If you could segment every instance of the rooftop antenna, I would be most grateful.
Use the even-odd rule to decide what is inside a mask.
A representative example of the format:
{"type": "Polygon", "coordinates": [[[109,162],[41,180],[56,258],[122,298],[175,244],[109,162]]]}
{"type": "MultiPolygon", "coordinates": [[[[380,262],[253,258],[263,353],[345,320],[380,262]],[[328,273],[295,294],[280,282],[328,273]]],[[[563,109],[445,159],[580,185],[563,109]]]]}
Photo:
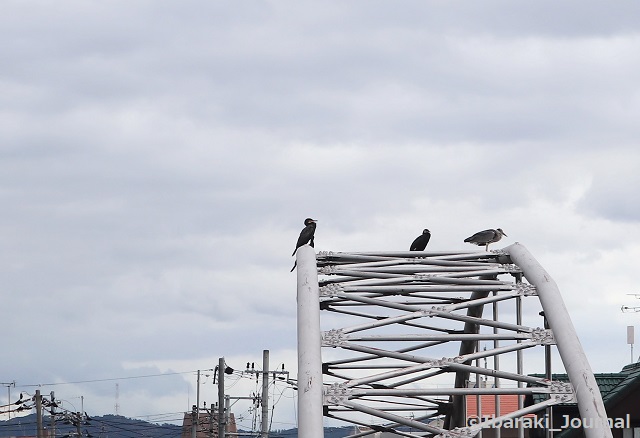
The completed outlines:
{"type": "MultiPolygon", "coordinates": [[[[15,380],[11,381],[13,382],[6,382],[0,383],[0,385],[8,387],[7,388],[8,393],[7,400],[7,405],[10,406],[11,404],[11,389],[12,385],[15,389],[15,380]]],[[[7,409],[8,419],[11,419],[11,408],[7,409]]]]}
{"type": "MultiPolygon", "coordinates": [[[[636,312],[640,312],[640,306],[624,306],[624,304],[621,308],[622,313],[636,312]]],[[[637,299],[640,299],[640,294],[626,294],[629,295],[633,296],[637,299]]]]}

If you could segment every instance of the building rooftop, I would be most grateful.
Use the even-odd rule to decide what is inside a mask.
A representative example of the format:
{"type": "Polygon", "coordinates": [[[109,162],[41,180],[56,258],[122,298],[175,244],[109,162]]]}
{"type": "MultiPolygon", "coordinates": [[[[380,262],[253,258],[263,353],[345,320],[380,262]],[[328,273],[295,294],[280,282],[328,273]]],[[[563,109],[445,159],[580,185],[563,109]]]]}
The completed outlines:
{"type": "MultiPolygon", "coordinates": [[[[619,373],[595,373],[594,376],[605,404],[610,404],[616,402],[634,390],[640,383],[640,363],[634,363],[625,366],[619,373]]],[[[558,381],[569,382],[568,374],[552,374],[551,380],[558,381]]],[[[537,403],[548,399],[548,395],[544,394],[533,394],[533,402],[537,403]]],[[[544,374],[534,374],[531,376],[540,377],[544,377],[544,374]]]]}

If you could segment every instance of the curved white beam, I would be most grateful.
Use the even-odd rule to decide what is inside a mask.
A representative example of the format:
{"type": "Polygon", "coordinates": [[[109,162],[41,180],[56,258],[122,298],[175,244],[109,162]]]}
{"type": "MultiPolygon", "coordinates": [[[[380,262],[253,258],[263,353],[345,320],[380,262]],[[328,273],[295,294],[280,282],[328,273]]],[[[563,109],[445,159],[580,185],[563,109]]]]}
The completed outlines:
{"type": "Polygon", "coordinates": [[[586,438],[612,438],[612,433],[607,424],[607,415],[601,395],[594,376],[560,293],[557,284],[546,271],[528,251],[523,245],[516,243],[503,249],[510,255],[512,261],[521,268],[526,279],[537,288],[538,295],[547,320],[554,334],[559,353],[570,380],[576,392],[577,402],[581,417],[588,420],[589,424],[593,424],[594,428],[583,428],[586,438]]]}

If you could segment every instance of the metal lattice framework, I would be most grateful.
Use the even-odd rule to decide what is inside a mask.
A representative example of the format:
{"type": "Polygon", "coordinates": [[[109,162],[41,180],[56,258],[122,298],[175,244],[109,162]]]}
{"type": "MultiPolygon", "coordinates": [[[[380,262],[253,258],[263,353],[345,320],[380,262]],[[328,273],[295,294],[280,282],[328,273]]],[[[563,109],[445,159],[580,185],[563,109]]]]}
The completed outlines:
{"type": "MultiPolygon", "coordinates": [[[[582,417],[606,419],[606,413],[594,378],[555,284],[522,245],[516,244],[501,250],[486,252],[391,252],[345,253],[321,252],[316,256],[308,246],[298,253],[298,309],[300,405],[299,425],[302,436],[314,438],[319,408],[326,416],[409,437],[448,436],[472,437],[483,429],[562,403],[578,403],[582,417]],[[496,411],[500,413],[500,395],[519,394],[517,411],[466,424],[466,400],[474,397],[479,411],[483,399],[494,396],[496,411]],[[556,345],[572,384],[557,382],[525,373],[525,363],[533,363],[536,373],[548,367],[551,347],[556,345]],[[523,396],[535,393],[549,394],[549,398],[532,406],[523,407],[523,396]]],[[[590,438],[611,436],[609,428],[599,428],[590,438]]],[[[366,436],[370,431],[353,436],[366,436]]]]}

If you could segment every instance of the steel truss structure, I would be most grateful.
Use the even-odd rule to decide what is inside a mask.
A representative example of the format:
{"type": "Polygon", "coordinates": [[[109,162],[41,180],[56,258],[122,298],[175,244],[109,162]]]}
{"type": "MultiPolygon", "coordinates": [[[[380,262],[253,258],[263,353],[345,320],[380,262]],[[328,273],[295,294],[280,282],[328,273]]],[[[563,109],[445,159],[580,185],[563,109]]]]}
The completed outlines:
{"type": "Polygon", "coordinates": [[[501,425],[507,420],[516,425],[518,419],[556,404],[577,402],[582,416],[604,426],[585,431],[587,438],[612,437],[606,423],[606,413],[595,380],[555,283],[521,244],[515,244],[501,250],[476,252],[444,251],[347,253],[322,252],[316,255],[311,247],[301,247],[298,252],[299,429],[302,437],[321,438],[322,415],[373,428],[354,437],[370,435],[376,431],[391,431],[401,437],[473,437],[483,429],[501,425]],[[556,348],[570,379],[570,384],[530,375],[549,368],[551,347],[556,348]],[[495,404],[496,415],[467,424],[466,402],[474,398],[480,415],[482,402],[488,395],[495,404]],[[501,415],[501,395],[518,395],[518,409],[501,415]],[[548,394],[547,400],[524,408],[523,397],[536,393],[548,394]]]}

